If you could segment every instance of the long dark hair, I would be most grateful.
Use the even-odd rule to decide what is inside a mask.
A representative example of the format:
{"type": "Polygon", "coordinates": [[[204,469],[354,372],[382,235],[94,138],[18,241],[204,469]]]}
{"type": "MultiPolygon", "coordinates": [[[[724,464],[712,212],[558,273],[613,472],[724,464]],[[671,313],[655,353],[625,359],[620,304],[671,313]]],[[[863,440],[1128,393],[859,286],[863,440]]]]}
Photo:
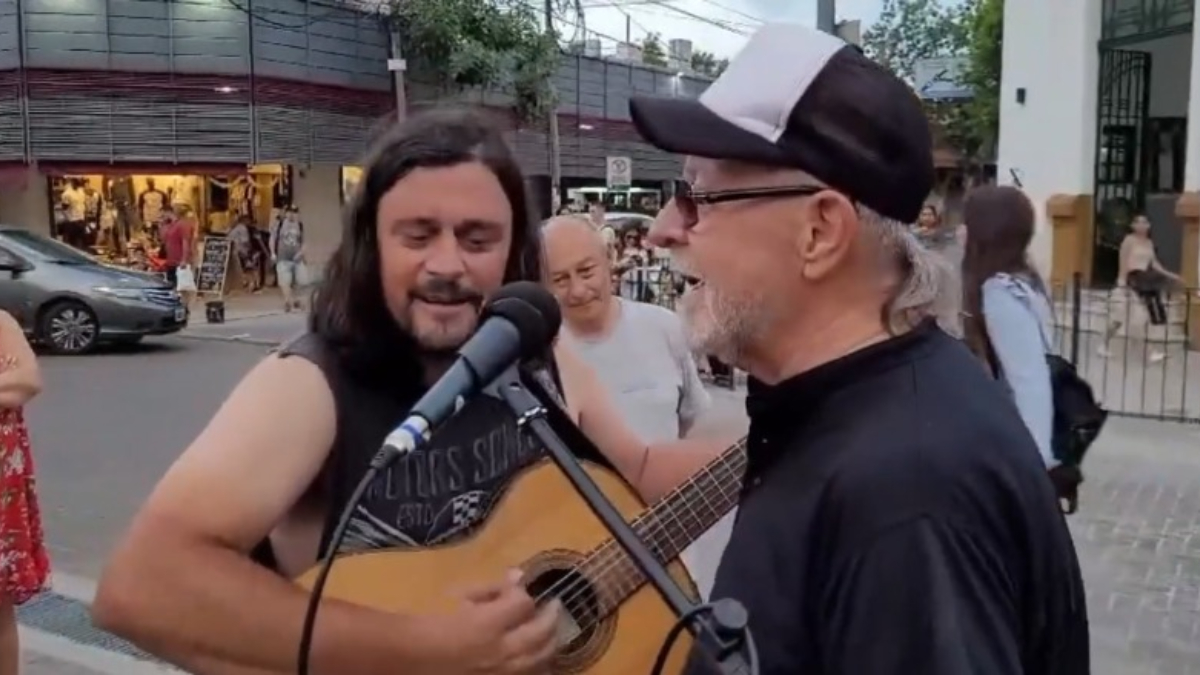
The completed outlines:
{"type": "Polygon", "coordinates": [[[389,130],[369,152],[365,170],[344,213],[342,240],[327,266],[324,280],[315,295],[308,326],[340,357],[362,372],[401,377],[420,373],[416,340],[404,331],[388,310],[383,293],[376,223],[380,200],[394,185],[416,168],[448,167],[470,162],[481,162],[496,176],[511,206],[513,227],[512,244],[505,272],[505,282],[520,280],[542,281],[542,249],[538,224],[531,214],[524,177],[500,130],[484,111],[462,108],[437,108],[419,112],[389,130]]]}
{"type": "Polygon", "coordinates": [[[992,366],[991,350],[982,314],[982,285],[990,278],[1003,272],[1023,279],[1043,295],[1047,292],[1045,284],[1029,260],[1028,249],[1033,237],[1036,221],[1034,207],[1028,198],[1020,189],[1009,186],[991,186],[974,189],[968,194],[964,208],[964,222],[966,229],[966,243],[962,261],[964,328],[965,338],[972,351],[988,365],[992,366]]]}

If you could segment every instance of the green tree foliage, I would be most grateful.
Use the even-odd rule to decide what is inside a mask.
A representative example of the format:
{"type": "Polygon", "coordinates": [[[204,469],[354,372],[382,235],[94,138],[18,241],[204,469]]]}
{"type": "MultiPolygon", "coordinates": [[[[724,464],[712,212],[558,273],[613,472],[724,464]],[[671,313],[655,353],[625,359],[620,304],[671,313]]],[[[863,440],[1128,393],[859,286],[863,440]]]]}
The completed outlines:
{"type": "Polygon", "coordinates": [[[961,4],[945,4],[939,0],[883,0],[879,17],[863,34],[862,45],[866,54],[907,81],[913,82],[917,62],[929,58],[961,54],[967,43],[967,27],[963,17],[968,8],[961,4]]]}
{"type": "Polygon", "coordinates": [[[660,34],[652,33],[644,37],[640,45],[643,64],[665,67],[668,65],[668,61],[666,51],[663,45],[660,34]]]}
{"type": "Polygon", "coordinates": [[[917,63],[924,59],[953,56],[963,57],[964,66],[958,77],[974,91],[970,100],[929,102],[926,106],[932,122],[937,126],[943,138],[960,152],[965,162],[972,164],[990,159],[994,152],[998,127],[998,100],[1003,22],[1003,0],[961,0],[957,2],[943,2],[939,0],[884,0],[879,19],[863,34],[863,46],[866,53],[907,81],[913,82],[917,63]]]}
{"type": "Polygon", "coordinates": [[[545,29],[543,18],[533,3],[499,0],[392,0],[391,15],[400,35],[406,56],[439,80],[439,84],[458,87],[485,87],[510,86],[515,96],[517,110],[525,119],[540,120],[554,110],[555,100],[552,84],[560,53],[557,37],[545,29]]]}
{"type": "Polygon", "coordinates": [[[728,59],[719,59],[713,54],[704,50],[693,51],[690,65],[692,70],[700,74],[715,78],[719,76],[725,69],[728,65],[728,59]]]}
{"type": "Polygon", "coordinates": [[[962,77],[964,82],[972,88],[974,98],[966,104],[965,129],[980,144],[982,152],[993,153],[999,136],[999,114],[1002,59],[1004,1],[1000,0],[975,0],[971,6],[966,62],[962,77]]]}

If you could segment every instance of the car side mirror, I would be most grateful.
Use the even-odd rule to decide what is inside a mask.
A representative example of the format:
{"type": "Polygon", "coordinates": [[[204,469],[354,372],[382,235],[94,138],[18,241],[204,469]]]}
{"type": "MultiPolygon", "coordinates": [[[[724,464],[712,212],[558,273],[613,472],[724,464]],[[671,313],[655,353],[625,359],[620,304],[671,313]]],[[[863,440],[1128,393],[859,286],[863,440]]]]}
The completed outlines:
{"type": "Polygon", "coordinates": [[[0,260],[0,271],[6,271],[16,275],[26,272],[34,268],[32,265],[25,261],[16,259],[7,259],[3,260],[0,260]]]}

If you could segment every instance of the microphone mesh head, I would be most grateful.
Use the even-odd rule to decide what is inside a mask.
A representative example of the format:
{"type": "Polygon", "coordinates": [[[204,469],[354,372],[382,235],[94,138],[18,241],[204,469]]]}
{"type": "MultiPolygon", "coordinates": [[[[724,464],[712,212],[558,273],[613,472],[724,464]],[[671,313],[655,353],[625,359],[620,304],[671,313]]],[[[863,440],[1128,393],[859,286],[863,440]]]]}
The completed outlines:
{"type": "Polygon", "coordinates": [[[550,292],[537,283],[529,281],[519,281],[502,286],[491,298],[482,310],[482,321],[494,315],[504,318],[516,327],[521,337],[522,359],[539,355],[549,347],[559,330],[562,320],[561,311],[557,302],[550,292]]]}

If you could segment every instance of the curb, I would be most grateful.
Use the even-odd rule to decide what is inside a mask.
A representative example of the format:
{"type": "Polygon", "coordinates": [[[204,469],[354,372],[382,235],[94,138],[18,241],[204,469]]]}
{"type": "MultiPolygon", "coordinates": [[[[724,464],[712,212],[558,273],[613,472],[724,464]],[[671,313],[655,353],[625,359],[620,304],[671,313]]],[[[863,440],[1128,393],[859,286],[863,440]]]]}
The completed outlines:
{"type": "MultiPolygon", "coordinates": [[[[178,674],[183,672],[166,664],[144,661],[129,655],[112,651],[93,645],[80,643],[67,637],[22,624],[18,627],[22,649],[59,661],[82,667],[90,671],[107,675],[155,675],[178,674]]],[[[90,605],[95,595],[96,584],[93,580],[60,572],[53,572],[50,581],[50,592],[67,599],[90,605]]]]}
{"type": "Polygon", "coordinates": [[[223,335],[208,335],[197,333],[180,332],[174,336],[180,339],[199,341],[204,341],[245,344],[249,345],[260,346],[274,347],[281,344],[277,341],[251,337],[247,334],[229,336],[223,335]]]}

